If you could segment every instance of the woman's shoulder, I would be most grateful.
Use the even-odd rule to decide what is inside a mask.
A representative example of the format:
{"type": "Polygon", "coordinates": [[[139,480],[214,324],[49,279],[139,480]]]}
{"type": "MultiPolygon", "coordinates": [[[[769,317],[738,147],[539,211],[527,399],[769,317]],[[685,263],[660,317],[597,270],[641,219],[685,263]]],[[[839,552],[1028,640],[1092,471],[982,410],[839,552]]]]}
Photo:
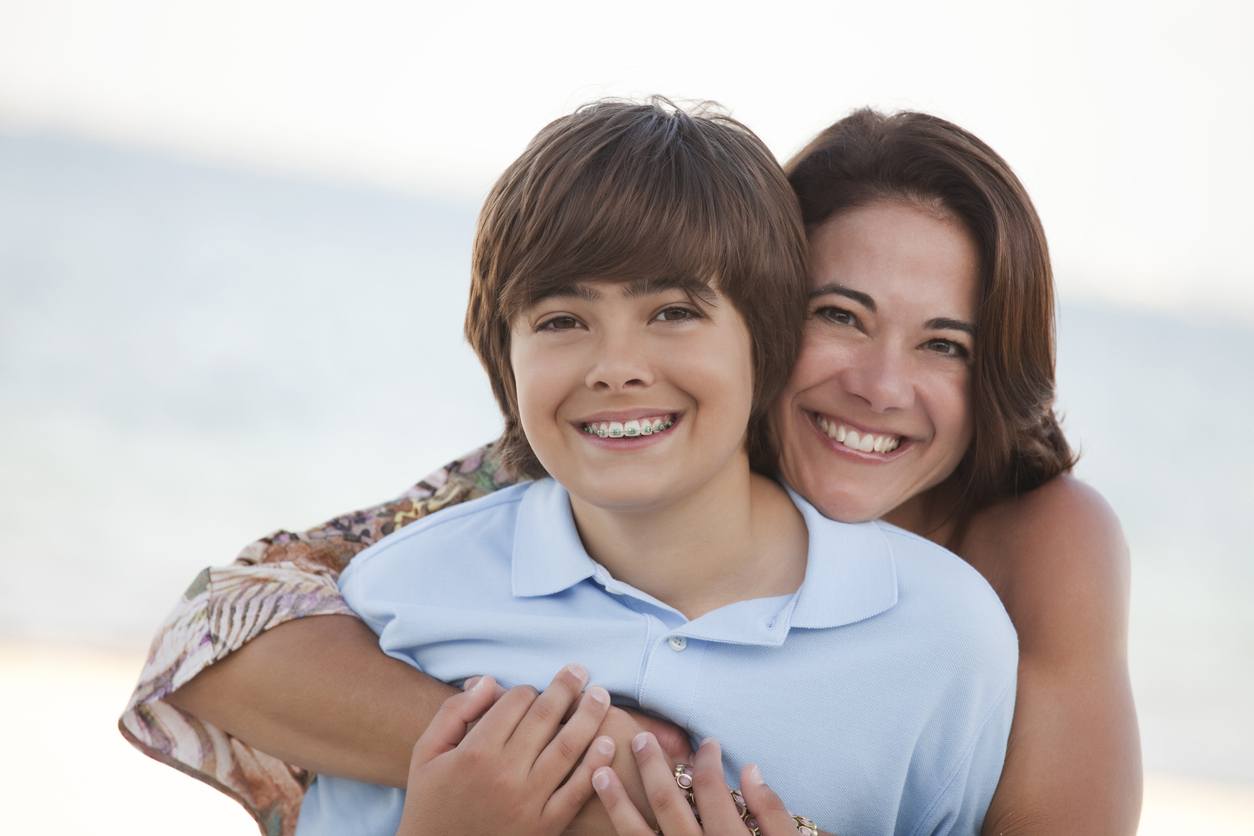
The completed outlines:
{"type": "Polygon", "coordinates": [[[1126,621],[1130,576],[1130,557],[1119,520],[1111,506],[1095,488],[1066,473],[1028,493],[993,505],[974,515],[958,549],[962,556],[987,578],[1001,598],[1019,632],[1025,653],[1035,648],[1048,652],[1052,648],[1069,652],[1086,631],[1119,632],[1126,621]]]}

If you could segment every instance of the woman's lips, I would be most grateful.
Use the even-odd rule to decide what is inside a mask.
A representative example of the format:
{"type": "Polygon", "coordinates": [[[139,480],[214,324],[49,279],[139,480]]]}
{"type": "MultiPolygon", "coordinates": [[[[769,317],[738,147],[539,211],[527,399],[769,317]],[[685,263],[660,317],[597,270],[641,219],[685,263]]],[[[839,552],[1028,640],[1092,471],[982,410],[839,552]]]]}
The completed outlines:
{"type": "Polygon", "coordinates": [[[879,433],[849,424],[841,419],[808,410],[803,410],[811,426],[829,448],[839,453],[846,454],[861,461],[888,462],[899,457],[913,445],[909,437],[888,433],[879,433]]]}

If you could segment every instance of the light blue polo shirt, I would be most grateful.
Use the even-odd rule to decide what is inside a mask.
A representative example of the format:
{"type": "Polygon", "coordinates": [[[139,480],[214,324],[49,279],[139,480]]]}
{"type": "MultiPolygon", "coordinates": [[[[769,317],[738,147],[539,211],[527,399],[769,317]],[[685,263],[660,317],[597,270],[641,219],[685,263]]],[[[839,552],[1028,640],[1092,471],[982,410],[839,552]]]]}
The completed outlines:
{"type": "MultiPolygon", "coordinates": [[[[803,582],[795,594],[737,602],[689,621],[677,610],[613,577],[585,552],[576,530],[567,493],[556,481],[546,479],[513,487],[440,512],[398,531],[358,555],[339,579],[343,596],[379,636],[382,650],[448,683],[489,672],[504,685],[528,684],[542,689],[565,663],[580,661],[621,706],[638,707],[671,719],[699,738],[717,737],[727,757],[729,782],[746,762],[755,762],[791,810],[813,817],[824,830],[850,835],[977,833],[1001,772],[1013,710],[1017,661],[1017,637],[995,593],[977,572],[953,554],[922,538],[883,523],[846,524],[830,521],[793,493],[809,531],[808,562],[803,582]]],[[[298,826],[299,835],[394,834],[402,810],[404,791],[321,775],[305,797],[298,826]]]]}

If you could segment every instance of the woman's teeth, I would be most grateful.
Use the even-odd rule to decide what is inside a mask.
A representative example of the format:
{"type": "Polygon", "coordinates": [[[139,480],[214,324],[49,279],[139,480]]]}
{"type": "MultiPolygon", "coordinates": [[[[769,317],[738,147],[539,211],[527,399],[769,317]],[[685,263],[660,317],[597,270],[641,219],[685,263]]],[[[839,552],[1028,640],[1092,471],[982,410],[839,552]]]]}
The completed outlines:
{"type": "Polygon", "coordinates": [[[670,428],[674,423],[673,417],[668,414],[659,416],[634,419],[621,422],[617,421],[584,423],[583,428],[584,433],[595,435],[602,438],[614,438],[646,436],[661,432],[670,428]]]}
{"type": "Polygon", "coordinates": [[[886,453],[897,449],[901,442],[901,436],[879,435],[868,433],[860,433],[841,424],[830,420],[824,416],[816,414],[816,424],[830,438],[844,445],[849,449],[867,453],[871,452],[886,453]]]}

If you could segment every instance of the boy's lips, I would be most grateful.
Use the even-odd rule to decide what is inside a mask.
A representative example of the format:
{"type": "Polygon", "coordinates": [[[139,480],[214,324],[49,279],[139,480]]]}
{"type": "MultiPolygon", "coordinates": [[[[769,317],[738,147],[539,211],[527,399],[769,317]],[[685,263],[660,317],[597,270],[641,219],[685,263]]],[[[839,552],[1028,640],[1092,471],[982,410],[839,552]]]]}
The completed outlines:
{"type": "Polygon", "coordinates": [[[580,426],[591,423],[608,422],[614,421],[623,422],[634,419],[639,419],[647,417],[662,417],[669,416],[676,419],[681,411],[662,407],[645,407],[638,408],[602,411],[575,419],[572,423],[580,426]]]}
{"type": "Polygon", "coordinates": [[[644,409],[600,413],[574,424],[576,430],[590,441],[619,447],[630,442],[649,442],[669,432],[680,421],[681,413],[644,409]]]}

